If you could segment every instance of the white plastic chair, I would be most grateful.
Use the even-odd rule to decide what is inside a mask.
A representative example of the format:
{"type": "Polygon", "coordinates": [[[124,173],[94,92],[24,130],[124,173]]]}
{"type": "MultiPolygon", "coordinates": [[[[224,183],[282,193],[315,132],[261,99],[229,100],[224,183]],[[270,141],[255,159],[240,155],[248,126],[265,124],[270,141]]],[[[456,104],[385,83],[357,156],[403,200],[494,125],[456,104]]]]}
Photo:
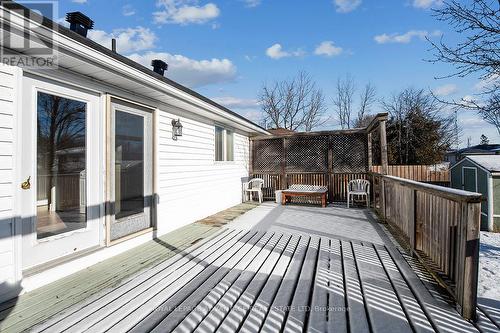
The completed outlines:
{"type": "Polygon", "coordinates": [[[354,179],[356,180],[352,180],[348,183],[347,202],[347,208],[349,208],[350,204],[351,196],[353,201],[354,200],[354,196],[358,196],[365,197],[366,199],[367,207],[371,206],[370,205],[370,183],[368,180],[362,179],[354,179]]]}
{"type": "Polygon", "coordinates": [[[262,188],[264,184],[264,180],[260,178],[254,178],[249,181],[250,182],[244,183],[244,189],[245,199],[250,200],[248,201],[252,200],[252,194],[254,193],[258,193],[259,203],[263,203],[263,197],[262,188]]]}

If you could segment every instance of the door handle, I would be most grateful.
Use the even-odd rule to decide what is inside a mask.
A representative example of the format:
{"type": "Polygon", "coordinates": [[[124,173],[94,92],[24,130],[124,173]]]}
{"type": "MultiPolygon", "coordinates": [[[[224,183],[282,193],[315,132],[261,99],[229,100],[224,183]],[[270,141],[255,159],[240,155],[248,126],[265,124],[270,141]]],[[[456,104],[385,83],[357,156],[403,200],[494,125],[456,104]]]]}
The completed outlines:
{"type": "Polygon", "coordinates": [[[30,180],[31,176],[30,176],[26,179],[27,180],[21,183],[21,187],[23,190],[27,190],[31,188],[31,185],[30,180]]]}

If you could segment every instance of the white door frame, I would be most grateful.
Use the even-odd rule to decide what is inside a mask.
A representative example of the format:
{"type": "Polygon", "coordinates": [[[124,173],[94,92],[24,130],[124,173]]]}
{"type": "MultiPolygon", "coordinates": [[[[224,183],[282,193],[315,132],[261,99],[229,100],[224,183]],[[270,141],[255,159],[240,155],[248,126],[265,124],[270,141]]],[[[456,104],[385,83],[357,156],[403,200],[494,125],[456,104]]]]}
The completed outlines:
{"type": "MultiPolygon", "coordinates": [[[[125,99],[107,94],[106,99],[106,163],[106,200],[108,204],[106,216],[106,227],[105,240],[106,246],[111,246],[146,233],[153,231],[155,227],[155,174],[156,170],[155,161],[155,112],[154,108],[125,99]],[[111,226],[115,219],[110,202],[114,204],[115,198],[115,174],[112,166],[115,156],[114,146],[115,140],[113,128],[116,111],[122,111],[144,117],[145,123],[144,139],[146,144],[144,146],[146,150],[144,155],[145,161],[149,160],[151,169],[148,176],[146,171],[144,187],[145,195],[150,197],[149,202],[150,206],[147,209],[147,214],[150,221],[150,227],[144,229],[113,240],[111,238],[111,226]],[[150,122],[150,127],[148,131],[146,120],[150,122]]],[[[147,170],[145,166],[144,170],[147,170]]]]}
{"type": "Polygon", "coordinates": [[[103,241],[103,199],[104,195],[103,182],[103,158],[104,154],[103,137],[103,122],[104,118],[99,95],[69,85],[30,75],[25,75],[22,81],[23,101],[21,105],[22,115],[22,120],[18,129],[22,133],[18,151],[21,157],[20,173],[23,180],[31,175],[31,189],[20,191],[22,228],[22,246],[23,270],[55,260],[89,248],[100,246],[103,241]],[[87,103],[86,119],[86,174],[87,224],[85,228],[67,232],[37,240],[36,228],[37,158],[36,154],[37,102],[37,95],[38,91],[82,101],[87,103]]]}

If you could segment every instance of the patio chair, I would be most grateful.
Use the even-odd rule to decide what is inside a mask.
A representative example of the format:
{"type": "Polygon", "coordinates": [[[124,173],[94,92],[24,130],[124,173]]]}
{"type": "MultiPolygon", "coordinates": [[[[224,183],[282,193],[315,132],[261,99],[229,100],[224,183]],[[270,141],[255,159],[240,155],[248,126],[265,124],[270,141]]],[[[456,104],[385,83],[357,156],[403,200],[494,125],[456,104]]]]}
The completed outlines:
{"type": "Polygon", "coordinates": [[[368,180],[362,179],[356,179],[354,180],[349,181],[348,185],[347,200],[347,209],[348,207],[349,209],[351,197],[354,202],[354,197],[356,196],[365,197],[366,199],[367,207],[371,206],[370,205],[370,183],[368,180]]]}
{"type": "Polygon", "coordinates": [[[247,200],[251,202],[253,193],[258,193],[259,203],[262,203],[263,199],[263,195],[262,188],[264,184],[264,180],[260,178],[254,178],[249,181],[245,183],[244,184],[244,191],[245,199],[249,199],[247,200]]]}

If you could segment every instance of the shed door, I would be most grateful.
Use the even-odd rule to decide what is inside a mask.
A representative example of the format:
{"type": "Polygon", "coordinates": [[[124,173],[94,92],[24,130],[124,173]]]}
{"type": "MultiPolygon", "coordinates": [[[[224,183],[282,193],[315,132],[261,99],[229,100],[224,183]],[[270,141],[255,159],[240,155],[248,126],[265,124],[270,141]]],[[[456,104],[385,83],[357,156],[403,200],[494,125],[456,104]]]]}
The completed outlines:
{"type": "Polygon", "coordinates": [[[473,192],[477,192],[477,169],[474,167],[464,167],[463,170],[462,185],[464,190],[473,192]]]}

